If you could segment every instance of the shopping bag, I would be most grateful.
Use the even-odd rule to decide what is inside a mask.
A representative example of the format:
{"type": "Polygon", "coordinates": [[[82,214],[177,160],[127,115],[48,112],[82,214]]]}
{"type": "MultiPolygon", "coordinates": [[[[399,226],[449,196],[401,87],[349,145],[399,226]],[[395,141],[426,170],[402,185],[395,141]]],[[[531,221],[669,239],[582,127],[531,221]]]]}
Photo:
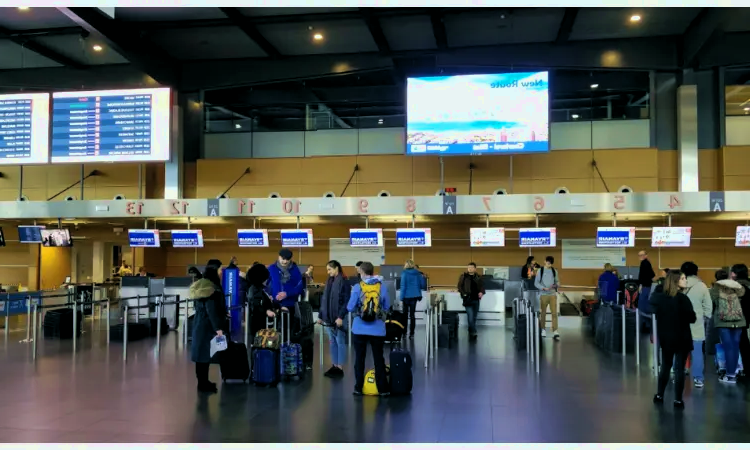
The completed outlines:
{"type": "Polygon", "coordinates": [[[218,352],[226,350],[228,346],[227,342],[226,337],[216,335],[210,342],[210,357],[212,358],[218,352]]]}

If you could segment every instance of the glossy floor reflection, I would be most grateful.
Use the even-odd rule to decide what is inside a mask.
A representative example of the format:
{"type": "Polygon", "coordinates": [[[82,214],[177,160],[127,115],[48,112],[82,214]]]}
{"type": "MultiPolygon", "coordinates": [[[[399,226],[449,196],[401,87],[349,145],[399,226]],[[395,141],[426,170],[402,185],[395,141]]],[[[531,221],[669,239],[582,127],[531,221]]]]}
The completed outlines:
{"type": "MultiPolygon", "coordinates": [[[[578,318],[562,317],[562,342],[544,341],[539,377],[534,373],[524,354],[514,351],[511,331],[498,328],[481,328],[479,341],[471,345],[463,334],[457,347],[442,350],[425,371],[423,333],[410,345],[415,363],[415,387],[411,398],[352,398],[353,379],[350,368],[343,380],[331,380],[321,376],[325,368],[318,367],[317,339],[314,371],[304,380],[269,389],[240,385],[223,385],[217,395],[207,396],[196,393],[193,368],[175,332],[163,339],[160,358],[155,355],[153,340],[129,344],[128,362],[123,364],[121,344],[106,345],[106,338],[89,323],[75,355],[70,341],[41,340],[36,365],[31,360],[30,344],[18,343],[24,336],[14,333],[0,348],[0,442],[507,442],[750,442],[746,386],[723,386],[710,374],[703,391],[688,387],[685,412],[674,412],[670,403],[659,409],[651,403],[655,382],[650,373],[649,344],[644,336],[639,369],[633,356],[605,355],[593,346],[578,318]]],[[[213,367],[212,380],[219,380],[218,367],[213,367]]]]}

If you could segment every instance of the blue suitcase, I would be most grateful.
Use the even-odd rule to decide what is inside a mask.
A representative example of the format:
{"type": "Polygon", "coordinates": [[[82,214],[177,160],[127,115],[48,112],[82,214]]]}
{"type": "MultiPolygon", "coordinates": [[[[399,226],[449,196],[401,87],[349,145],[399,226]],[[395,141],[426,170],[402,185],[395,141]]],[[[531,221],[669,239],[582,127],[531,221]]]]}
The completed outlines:
{"type": "Polygon", "coordinates": [[[280,358],[279,373],[282,378],[286,378],[301,377],[304,372],[302,349],[300,344],[295,344],[291,342],[291,321],[288,312],[282,311],[281,317],[282,337],[282,344],[280,350],[280,358]]]}
{"type": "Polygon", "coordinates": [[[254,384],[261,386],[273,386],[277,384],[279,380],[279,353],[273,349],[254,348],[252,352],[252,361],[253,365],[252,372],[252,380],[254,384]]]}

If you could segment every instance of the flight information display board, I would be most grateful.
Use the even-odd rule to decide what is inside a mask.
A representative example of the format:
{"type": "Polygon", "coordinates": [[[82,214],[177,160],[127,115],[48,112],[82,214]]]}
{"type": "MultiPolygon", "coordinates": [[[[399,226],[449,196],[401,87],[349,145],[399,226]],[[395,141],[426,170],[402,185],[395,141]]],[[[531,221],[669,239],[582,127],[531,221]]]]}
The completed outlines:
{"type": "Polygon", "coordinates": [[[170,156],[170,114],[171,102],[170,89],[166,88],[79,92],[62,92],[53,94],[51,163],[166,161],[170,156]]]}
{"type": "Polygon", "coordinates": [[[47,163],[49,159],[49,93],[26,93],[23,94],[0,95],[0,165],[35,164],[47,163]]]}

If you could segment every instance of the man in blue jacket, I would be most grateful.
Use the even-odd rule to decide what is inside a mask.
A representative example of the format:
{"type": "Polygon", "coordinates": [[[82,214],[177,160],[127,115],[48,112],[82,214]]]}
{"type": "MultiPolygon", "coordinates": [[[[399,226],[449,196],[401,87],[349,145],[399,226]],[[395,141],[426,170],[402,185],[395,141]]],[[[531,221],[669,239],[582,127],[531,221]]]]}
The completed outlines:
{"type": "Polygon", "coordinates": [[[302,275],[297,265],[292,261],[293,252],[285,248],[280,250],[277,262],[268,267],[270,277],[267,289],[277,307],[290,311],[290,317],[293,318],[295,304],[304,290],[304,284],[302,275]]]}
{"type": "Polygon", "coordinates": [[[355,315],[352,326],[352,342],[355,352],[355,380],[354,395],[362,395],[364,383],[366,350],[368,342],[372,350],[376,382],[379,394],[383,396],[389,395],[390,389],[386,373],[386,369],[383,351],[386,332],[385,315],[390,306],[387,289],[382,280],[374,275],[374,266],[368,262],[363,262],[359,268],[362,278],[361,283],[353,285],[347,309],[355,315]],[[372,312],[367,310],[377,301],[378,305],[372,312]]]}

